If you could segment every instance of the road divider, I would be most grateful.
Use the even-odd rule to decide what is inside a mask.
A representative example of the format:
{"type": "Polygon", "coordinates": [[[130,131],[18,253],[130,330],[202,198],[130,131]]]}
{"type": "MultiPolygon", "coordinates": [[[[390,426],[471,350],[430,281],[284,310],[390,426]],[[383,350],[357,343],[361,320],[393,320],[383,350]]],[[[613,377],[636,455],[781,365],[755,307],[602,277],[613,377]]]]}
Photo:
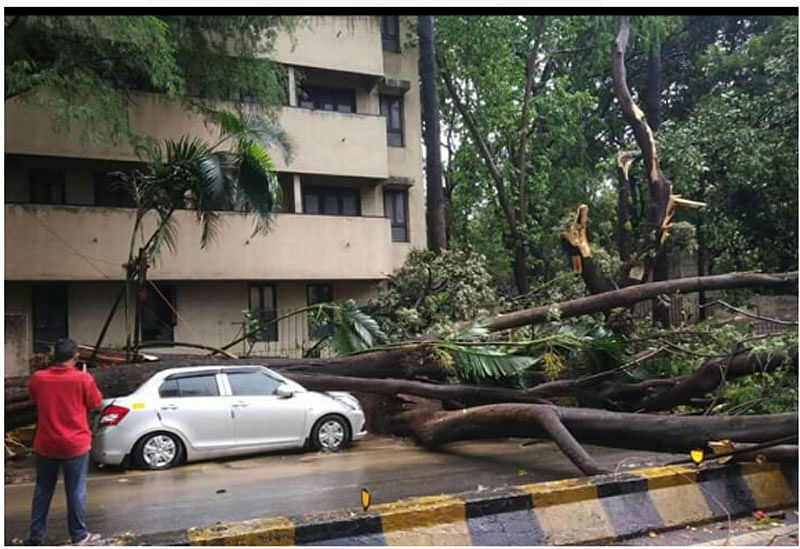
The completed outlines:
{"type": "Polygon", "coordinates": [[[710,461],[698,467],[664,466],[609,474],[458,494],[418,497],[370,506],[368,510],[357,509],[290,517],[269,517],[149,535],[120,538],[115,543],[145,545],[534,545],[564,545],[602,543],[680,527],[747,515],[756,510],[768,511],[797,505],[797,464],[749,463],[721,465],[710,461]]]}

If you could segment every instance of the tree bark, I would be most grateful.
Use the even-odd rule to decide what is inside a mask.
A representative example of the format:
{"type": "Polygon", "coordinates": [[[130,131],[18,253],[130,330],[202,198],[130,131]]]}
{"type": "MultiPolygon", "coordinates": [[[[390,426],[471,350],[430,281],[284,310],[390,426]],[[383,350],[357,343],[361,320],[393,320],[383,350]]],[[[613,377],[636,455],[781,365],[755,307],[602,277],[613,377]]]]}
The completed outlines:
{"type": "Polygon", "coordinates": [[[797,294],[798,275],[796,271],[787,273],[764,274],[756,273],[734,273],[704,277],[689,277],[658,282],[647,283],[559,303],[549,306],[542,306],[495,316],[486,324],[489,331],[494,332],[549,321],[554,308],[561,319],[604,311],[619,307],[626,307],[662,294],[687,293],[702,290],[717,290],[741,288],[747,287],[769,289],[789,294],[797,294]]]}
{"type": "Polygon", "coordinates": [[[714,390],[724,381],[759,372],[766,372],[773,371],[779,367],[789,364],[796,372],[797,368],[797,355],[790,357],[784,353],[774,353],[765,352],[754,354],[747,352],[741,352],[729,357],[720,357],[711,359],[705,362],[701,368],[692,374],[685,377],[668,390],[661,392],[657,392],[641,401],[641,408],[648,411],[668,410],[680,404],[687,403],[693,397],[702,395],[714,390]]]}
{"type": "Polygon", "coordinates": [[[605,292],[615,289],[613,284],[603,273],[592,257],[592,253],[587,234],[588,224],[588,206],[582,204],[577,210],[574,220],[567,226],[566,231],[561,234],[561,240],[562,246],[570,257],[574,271],[580,274],[591,295],[605,292]]]}
{"type": "Polygon", "coordinates": [[[573,462],[587,475],[602,471],[580,445],[581,443],[639,450],[685,453],[695,447],[706,448],[708,442],[726,439],[740,443],[754,443],[770,441],[797,434],[797,413],[751,416],[720,417],[631,414],[581,408],[570,408],[530,404],[498,404],[451,412],[439,411],[430,416],[423,407],[405,412],[403,416],[416,440],[427,447],[437,447],[454,441],[511,437],[536,438],[545,437],[552,438],[573,462]]]}
{"type": "MultiPolygon", "coordinates": [[[[634,102],[626,81],[625,55],[630,31],[628,16],[621,16],[618,31],[612,47],[612,80],[615,93],[625,119],[632,128],[635,138],[642,152],[646,171],[650,185],[650,202],[648,208],[648,226],[644,234],[653,234],[655,238],[648,246],[651,251],[652,260],[645,262],[645,275],[642,280],[649,278],[646,273],[652,273],[652,279],[656,282],[668,279],[668,261],[667,250],[664,244],[671,215],[671,185],[659,168],[657,149],[652,127],[644,113],[634,102]]],[[[653,300],[653,321],[667,327],[670,321],[669,307],[661,304],[658,300],[653,300]]]]}
{"type": "Polygon", "coordinates": [[[661,120],[661,46],[660,39],[656,31],[653,42],[650,47],[647,71],[647,85],[645,105],[647,120],[653,132],[659,131],[661,120]]]}
{"type": "Polygon", "coordinates": [[[440,143],[440,114],[436,81],[437,70],[432,16],[418,16],[419,66],[421,85],[422,107],[424,127],[424,139],[426,150],[426,187],[428,247],[437,253],[446,247],[446,229],[440,143]]]}

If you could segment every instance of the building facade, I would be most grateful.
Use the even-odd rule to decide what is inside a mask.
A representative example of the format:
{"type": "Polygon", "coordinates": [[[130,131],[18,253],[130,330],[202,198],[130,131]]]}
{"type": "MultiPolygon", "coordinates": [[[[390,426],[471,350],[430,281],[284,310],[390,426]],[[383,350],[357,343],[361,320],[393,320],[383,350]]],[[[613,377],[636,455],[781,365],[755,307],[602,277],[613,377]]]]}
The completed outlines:
{"type": "MultiPolygon", "coordinates": [[[[288,101],[277,116],[293,145],[293,159],[287,163],[277,151],[273,156],[285,199],[269,233],[252,236],[252,218],[237,212],[223,212],[224,224],[218,237],[204,249],[200,249],[200,228],[189,210],[174,213],[178,227],[177,253],[165,250],[148,272],[149,285],[141,320],[142,340],[198,343],[221,347],[242,334],[245,327],[244,309],[272,319],[316,302],[369,298],[414,247],[426,246],[422,176],[420,104],[417,51],[400,43],[407,26],[403,17],[311,16],[290,36],[279,35],[272,58],[288,67],[288,101]]],[[[135,211],[108,183],[107,173],[130,168],[138,160],[130,147],[87,143],[73,134],[54,134],[48,114],[9,101],[5,106],[5,376],[26,374],[30,355],[58,337],[69,336],[79,343],[93,346],[121,288],[135,211]]],[[[199,119],[158,94],[138,93],[129,117],[137,131],[159,138],[176,139],[186,134],[212,141],[216,135],[199,119]]],[[[282,356],[299,356],[314,343],[316,334],[305,317],[296,315],[278,322],[256,341],[245,341],[230,350],[282,356]]],[[[125,343],[125,318],[120,309],[110,322],[103,346],[120,347],[125,343]]]]}

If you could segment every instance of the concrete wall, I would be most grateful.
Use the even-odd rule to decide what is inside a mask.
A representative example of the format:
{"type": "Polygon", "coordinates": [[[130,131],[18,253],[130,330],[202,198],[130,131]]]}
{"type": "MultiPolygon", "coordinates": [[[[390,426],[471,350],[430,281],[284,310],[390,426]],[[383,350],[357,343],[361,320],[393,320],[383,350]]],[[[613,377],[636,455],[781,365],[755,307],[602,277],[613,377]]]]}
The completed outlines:
{"type": "Polygon", "coordinates": [[[283,33],[276,38],[275,51],[268,56],[276,61],[290,65],[332,69],[348,72],[375,75],[383,75],[383,61],[379,18],[375,16],[314,16],[301,23],[291,37],[283,33]]]}
{"type": "MultiPolygon", "coordinates": [[[[278,150],[271,149],[276,171],[282,171],[376,178],[384,178],[388,176],[387,168],[385,119],[377,115],[341,113],[292,107],[284,107],[278,112],[278,123],[287,132],[293,147],[294,158],[288,162],[278,150]]],[[[80,138],[78,126],[68,134],[57,134],[53,132],[50,120],[45,112],[28,107],[12,100],[6,104],[5,128],[6,141],[5,153],[16,154],[132,161],[138,160],[131,147],[125,144],[113,145],[108,142],[92,143],[80,138]]],[[[184,135],[191,135],[210,143],[220,139],[216,128],[206,126],[200,116],[183,110],[160,94],[136,93],[136,105],[130,108],[131,123],[141,133],[162,139],[178,139],[184,135]]]]}
{"type": "MultiPolygon", "coordinates": [[[[392,246],[389,221],[381,217],[360,217],[278,214],[269,233],[252,236],[253,224],[251,217],[239,213],[221,212],[223,235],[204,249],[199,247],[201,229],[191,211],[179,211],[174,214],[177,225],[177,251],[173,255],[166,248],[148,274],[152,279],[209,279],[380,279],[392,273],[392,246]]],[[[94,207],[25,205],[5,204],[5,280],[119,280],[122,276],[122,264],[127,261],[128,245],[133,225],[134,211],[129,209],[94,207]]],[[[148,236],[154,230],[154,220],[150,220],[145,229],[148,236]]]]}

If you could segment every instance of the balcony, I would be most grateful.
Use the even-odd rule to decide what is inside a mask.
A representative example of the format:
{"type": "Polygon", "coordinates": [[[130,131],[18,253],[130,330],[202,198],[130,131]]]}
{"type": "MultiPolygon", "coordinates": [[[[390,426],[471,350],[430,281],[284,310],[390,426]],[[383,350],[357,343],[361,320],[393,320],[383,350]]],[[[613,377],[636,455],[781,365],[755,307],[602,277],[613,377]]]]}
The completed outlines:
{"type": "Polygon", "coordinates": [[[293,142],[294,159],[288,165],[278,153],[273,154],[277,170],[313,174],[375,178],[382,179],[388,177],[388,168],[385,118],[375,115],[352,114],[291,107],[282,108],[279,118],[280,123],[293,142]]]}
{"type": "Polygon", "coordinates": [[[269,56],[274,60],[284,64],[377,76],[383,76],[383,54],[379,18],[374,16],[319,16],[307,18],[295,29],[293,42],[289,35],[282,33],[277,37],[274,52],[269,56]]]}
{"type": "MultiPolygon", "coordinates": [[[[285,107],[279,112],[279,122],[292,140],[294,154],[293,161],[287,164],[279,153],[273,152],[276,169],[280,171],[372,178],[387,178],[388,171],[385,119],[376,115],[354,114],[285,107]]],[[[11,101],[6,104],[5,129],[6,133],[5,152],[11,154],[23,154],[133,161],[138,160],[130,146],[124,145],[115,146],[108,142],[92,143],[80,138],[77,131],[66,134],[54,134],[50,121],[44,112],[11,101]]],[[[206,127],[200,116],[187,112],[161,95],[141,93],[130,111],[132,125],[142,133],[163,139],[177,139],[184,135],[196,136],[207,142],[215,142],[218,138],[217,132],[206,127]]]]}
{"type": "MultiPolygon", "coordinates": [[[[392,270],[393,254],[389,220],[377,217],[308,216],[292,214],[277,214],[269,234],[252,236],[253,219],[240,213],[222,212],[223,224],[218,238],[204,250],[199,249],[200,229],[192,212],[180,211],[175,214],[178,229],[176,254],[164,249],[160,258],[148,273],[151,279],[196,280],[267,279],[278,280],[372,280],[385,278],[392,270]]],[[[21,205],[5,204],[5,280],[118,280],[122,278],[122,265],[126,261],[134,211],[129,209],[70,206],[21,205]]]]}

